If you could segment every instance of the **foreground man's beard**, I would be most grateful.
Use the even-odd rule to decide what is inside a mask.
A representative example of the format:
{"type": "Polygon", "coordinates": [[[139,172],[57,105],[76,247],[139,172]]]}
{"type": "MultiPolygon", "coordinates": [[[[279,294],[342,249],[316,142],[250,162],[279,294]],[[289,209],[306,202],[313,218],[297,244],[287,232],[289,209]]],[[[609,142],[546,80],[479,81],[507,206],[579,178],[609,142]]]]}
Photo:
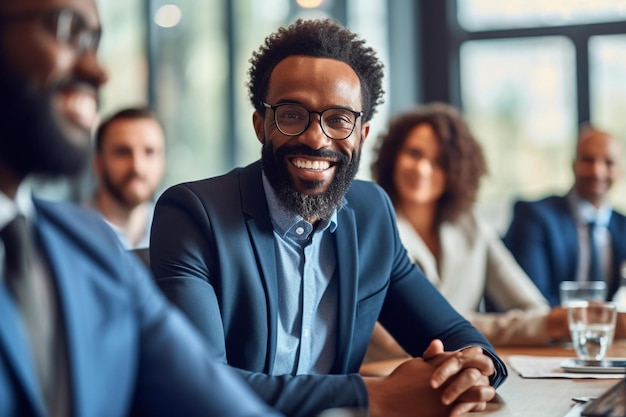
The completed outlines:
{"type": "MultiPolygon", "coordinates": [[[[346,154],[325,150],[313,150],[305,146],[283,146],[274,152],[271,146],[265,140],[262,150],[262,164],[265,175],[275,191],[278,198],[285,208],[299,215],[305,219],[328,219],[336,209],[340,207],[347,191],[358,171],[361,153],[356,150],[351,161],[346,154]],[[328,189],[323,193],[312,195],[302,194],[295,188],[290,174],[286,166],[286,156],[295,154],[319,157],[331,157],[338,160],[335,169],[335,175],[328,189]]],[[[313,190],[321,185],[312,181],[305,184],[309,189],[313,190]]]]}
{"type": "Polygon", "coordinates": [[[89,134],[85,132],[85,140],[78,143],[72,142],[61,129],[53,113],[53,98],[56,91],[62,85],[56,85],[44,92],[35,91],[20,77],[6,70],[0,61],[0,159],[6,166],[10,166],[18,175],[41,174],[54,176],[78,174],[87,164],[90,148],[89,134]]]}

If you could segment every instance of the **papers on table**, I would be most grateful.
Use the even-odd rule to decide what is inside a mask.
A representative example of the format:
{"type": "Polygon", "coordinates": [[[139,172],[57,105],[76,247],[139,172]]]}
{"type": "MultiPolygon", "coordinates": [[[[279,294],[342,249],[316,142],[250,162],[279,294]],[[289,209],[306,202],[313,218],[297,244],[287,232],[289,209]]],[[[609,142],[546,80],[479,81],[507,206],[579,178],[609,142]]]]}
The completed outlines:
{"type": "Polygon", "coordinates": [[[523,378],[587,378],[610,379],[619,379],[624,377],[623,374],[606,374],[584,373],[575,373],[565,372],[560,366],[563,361],[570,358],[564,357],[548,357],[525,355],[512,355],[507,358],[508,365],[523,378]]]}

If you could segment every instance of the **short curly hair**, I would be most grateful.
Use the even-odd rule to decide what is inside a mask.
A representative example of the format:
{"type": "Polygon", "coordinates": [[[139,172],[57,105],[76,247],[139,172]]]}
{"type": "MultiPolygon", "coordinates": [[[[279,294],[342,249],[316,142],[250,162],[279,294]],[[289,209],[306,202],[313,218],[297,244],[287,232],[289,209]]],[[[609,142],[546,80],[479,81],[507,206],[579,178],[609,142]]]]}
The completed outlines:
{"type": "Polygon", "coordinates": [[[400,114],[391,120],[387,130],[379,136],[376,148],[377,156],[371,166],[372,177],[389,195],[394,205],[398,204],[398,196],[396,187],[393,181],[394,169],[398,157],[411,131],[418,125],[427,124],[431,126],[441,146],[442,165],[446,178],[445,190],[437,204],[437,222],[453,221],[461,214],[470,209],[476,199],[481,177],[487,173],[486,164],[481,147],[472,134],[459,112],[452,106],[442,103],[431,103],[400,114]]]}
{"type": "Polygon", "coordinates": [[[363,105],[363,121],[369,121],[375,113],[378,105],[382,104],[384,91],[382,87],[383,72],[384,66],[372,48],[365,45],[365,41],[357,38],[355,34],[331,19],[318,19],[308,20],[298,19],[288,27],[282,27],[266,38],[264,43],[252,56],[250,60],[249,81],[247,85],[249,89],[249,97],[255,109],[263,114],[265,110],[262,104],[266,97],[271,74],[276,65],[289,56],[300,55],[333,59],[346,63],[353,69],[360,79],[363,105]]]}

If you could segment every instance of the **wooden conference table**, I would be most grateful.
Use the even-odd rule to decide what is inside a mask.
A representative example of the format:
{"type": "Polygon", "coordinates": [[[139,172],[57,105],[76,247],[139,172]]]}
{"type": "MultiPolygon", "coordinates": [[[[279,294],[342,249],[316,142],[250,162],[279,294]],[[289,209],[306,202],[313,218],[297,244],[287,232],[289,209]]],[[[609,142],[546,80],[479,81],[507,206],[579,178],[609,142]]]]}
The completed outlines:
{"type": "MultiPolygon", "coordinates": [[[[615,375],[615,379],[578,379],[556,378],[522,378],[507,364],[510,373],[506,382],[499,388],[496,398],[489,403],[485,411],[467,414],[471,417],[487,416],[492,417],[564,417],[573,405],[572,397],[596,397],[609,388],[617,383],[624,375],[615,375]]],[[[504,347],[496,348],[498,354],[506,362],[510,355],[524,355],[562,357],[575,357],[574,349],[562,346],[548,346],[544,347],[504,347]]],[[[626,339],[615,340],[606,357],[617,357],[626,358],[626,339]]]]}
{"type": "MultiPolygon", "coordinates": [[[[551,416],[562,417],[569,411],[573,404],[572,397],[596,397],[609,388],[617,383],[624,375],[615,375],[617,379],[578,379],[556,378],[522,378],[507,364],[509,371],[509,376],[507,380],[498,390],[497,397],[489,404],[486,411],[468,414],[472,416],[509,417],[551,416]]],[[[549,347],[518,347],[496,348],[498,353],[506,362],[509,355],[521,355],[575,357],[573,348],[551,346],[549,347]]],[[[626,339],[615,340],[609,351],[607,357],[619,357],[626,358],[626,339]]]]}

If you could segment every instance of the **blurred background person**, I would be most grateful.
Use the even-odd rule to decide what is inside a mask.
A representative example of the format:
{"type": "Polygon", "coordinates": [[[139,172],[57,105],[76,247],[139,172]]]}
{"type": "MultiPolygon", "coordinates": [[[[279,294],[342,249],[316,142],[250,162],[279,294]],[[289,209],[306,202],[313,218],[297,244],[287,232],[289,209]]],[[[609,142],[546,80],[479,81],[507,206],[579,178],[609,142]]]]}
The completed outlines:
{"type": "Polygon", "coordinates": [[[504,238],[504,242],[522,267],[553,306],[559,304],[559,286],[562,281],[604,280],[607,284],[609,300],[614,295],[620,283],[621,264],[626,260],[626,217],[613,209],[608,199],[608,194],[615,182],[622,174],[622,145],[614,135],[586,123],[580,129],[573,166],[574,183],[568,194],[550,196],[538,201],[519,201],[515,204],[511,224],[504,238]]]}
{"type": "MultiPolygon", "coordinates": [[[[548,303],[503,245],[499,236],[473,209],[481,178],[487,171],[481,148],[456,109],[443,103],[433,103],[404,112],[391,121],[387,130],[379,137],[377,157],[372,166],[373,177],[390,196],[395,207],[400,235],[412,261],[420,266],[427,277],[459,312],[464,315],[494,344],[541,344],[555,338],[568,337],[568,331],[565,314],[561,312],[551,314],[548,303]],[[486,296],[501,313],[483,313],[483,300],[486,296]]],[[[400,354],[383,328],[378,325],[372,339],[369,358],[379,359],[400,354]]]]}
{"type": "Polygon", "coordinates": [[[92,199],[85,204],[99,211],[105,220],[113,229],[126,249],[148,248],[154,207],[154,196],[164,174],[165,162],[165,135],[161,124],[152,111],[146,108],[128,108],[119,111],[101,123],[96,133],[93,169],[98,181],[97,189],[92,199]]]}

